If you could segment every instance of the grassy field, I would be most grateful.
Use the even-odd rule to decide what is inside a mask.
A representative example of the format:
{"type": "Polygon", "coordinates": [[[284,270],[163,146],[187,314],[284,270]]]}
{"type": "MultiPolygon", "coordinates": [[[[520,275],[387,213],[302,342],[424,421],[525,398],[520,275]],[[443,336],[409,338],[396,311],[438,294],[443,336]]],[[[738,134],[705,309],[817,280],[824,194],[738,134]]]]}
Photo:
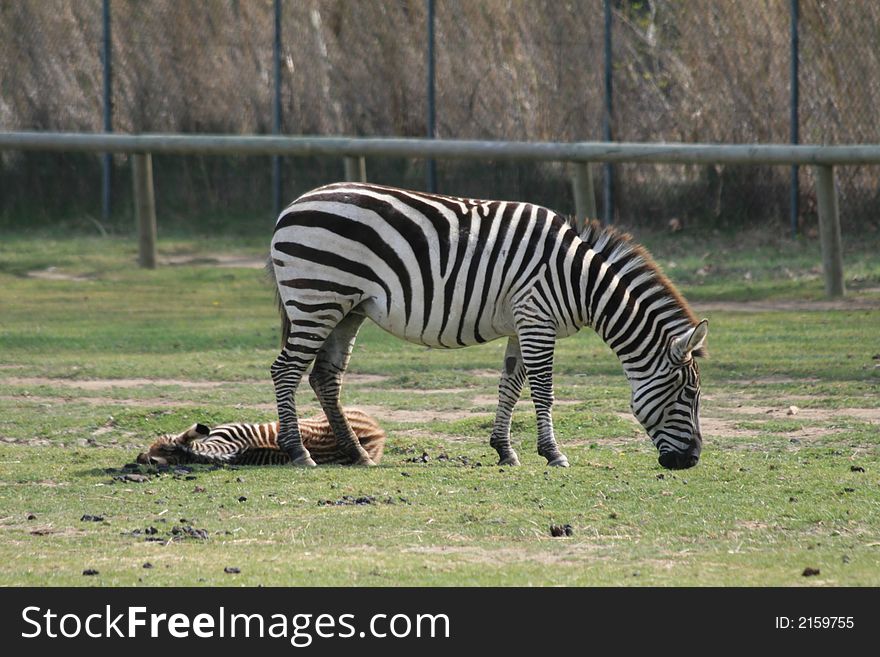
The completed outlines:
{"type": "MultiPolygon", "coordinates": [[[[33,236],[4,236],[0,254],[0,585],[880,585],[880,263],[878,238],[847,248],[848,299],[838,303],[823,302],[817,244],[744,236],[734,248],[725,236],[651,236],[646,242],[701,315],[710,317],[710,358],[702,364],[705,446],[700,466],[685,472],[666,472],[656,463],[656,452],[628,412],[628,387],[613,353],[589,330],[558,343],[556,431],[573,468],[551,471],[535,453],[535,423],[528,399],[517,408],[513,437],[524,466],[500,469],[488,441],[503,342],[446,353],[403,344],[368,324],[359,337],[343,401],[373,413],[390,433],[385,456],[378,469],[207,468],[174,474],[144,471],[146,482],[126,481],[122,467],[158,433],[182,430],[194,422],[273,419],[274,403],[268,368],[276,354],[278,327],[269,281],[245,259],[260,260],[268,235],[256,242],[192,238],[164,239],[159,249],[166,264],[154,272],[134,269],[135,242],[119,238],[39,239],[33,236]],[[572,536],[551,537],[552,524],[573,526],[572,536]]],[[[298,398],[306,413],[318,408],[306,385],[298,398]]]]}

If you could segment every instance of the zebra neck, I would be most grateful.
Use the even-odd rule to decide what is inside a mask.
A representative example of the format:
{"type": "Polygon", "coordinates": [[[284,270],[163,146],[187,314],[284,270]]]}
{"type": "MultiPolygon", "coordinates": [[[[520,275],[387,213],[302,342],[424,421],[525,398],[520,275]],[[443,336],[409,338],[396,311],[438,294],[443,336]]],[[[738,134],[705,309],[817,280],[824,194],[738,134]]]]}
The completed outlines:
{"type": "Polygon", "coordinates": [[[187,463],[204,464],[214,464],[224,459],[225,454],[221,452],[215,453],[206,453],[200,450],[203,446],[197,442],[193,445],[181,445],[181,449],[186,455],[187,463]]]}
{"type": "Polygon", "coordinates": [[[666,285],[659,281],[654,270],[627,266],[627,262],[613,262],[584,242],[578,247],[583,253],[583,264],[580,276],[580,288],[583,292],[583,324],[591,326],[617,356],[630,380],[641,378],[646,371],[650,370],[655,360],[668,346],[670,338],[687,330],[691,325],[686,312],[666,285]]]}

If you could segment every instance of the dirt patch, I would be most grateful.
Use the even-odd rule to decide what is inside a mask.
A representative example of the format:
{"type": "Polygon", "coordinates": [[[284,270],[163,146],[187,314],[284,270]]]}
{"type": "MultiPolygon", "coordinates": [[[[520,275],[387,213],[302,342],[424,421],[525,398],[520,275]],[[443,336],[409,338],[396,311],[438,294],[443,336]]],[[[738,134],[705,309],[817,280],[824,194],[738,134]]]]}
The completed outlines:
{"type": "Polygon", "coordinates": [[[29,278],[45,280],[82,282],[87,282],[93,279],[89,277],[65,273],[57,269],[57,267],[52,266],[45,269],[29,271],[26,275],[29,278]]]}
{"type": "MultiPolygon", "coordinates": [[[[437,555],[447,558],[453,556],[468,563],[496,565],[500,562],[504,563],[527,562],[551,565],[578,562],[588,558],[593,561],[606,546],[578,542],[565,544],[565,549],[541,551],[511,548],[489,549],[467,546],[416,546],[402,549],[401,552],[414,554],[437,555]]],[[[545,538],[549,541],[554,541],[545,530],[533,527],[536,537],[545,538]]]]}
{"type": "MultiPolygon", "coordinates": [[[[449,395],[470,393],[473,392],[473,388],[455,388],[433,389],[397,389],[390,388],[382,390],[382,392],[390,394],[403,396],[412,395],[420,396],[437,395],[449,395]]],[[[348,377],[346,377],[346,384],[348,381],[348,377]]]]}
{"type": "MultiPolygon", "coordinates": [[[[24,395],[0,395],[0,400],[7,401],[20,401],[24,400],[30,402],[51,405],[76,402],[91,405],[100,405],[145,408],[178,408],[200,406],[198,401],[176,401],[163,398],[147,398],[139,399],[117,398],[97,396],[85,397],[74,397],[70,396],[56,397],[24,395]]],[[[277,406],[273,403],[246,404],[236,404],[236,408],[266,411],[275,411],[277,406]]]]}
{"type": "Polygon", "coordinates": [[[415,422],[422,423],[434,421],[453,421],[467,418],[480,417],[493,418],[494,414],[474,412],[466,409],[451,411],[439,411],[430,409],[416,410],[404,410],[390,409],[384,406],[366,405],[357,405],[364,412],[382,420],[387,420],[401,422],[415,422]]]}
{"type": "Polygon", "coordinates": [[[204,381],[191,381],[171,379],[85,379],[81,380],[39,377],[5,377],[2,382],[9,385],[26,386],[51,386],[66,387],[84,390],[104,390],[118,388],[137,388],[151,386],[175,386],[206,389],[216,388],[236,382],[204,381]]]}
{"type": "MultiPolygon", "coordinates": [[[[184,388],[205,389],[219,388],[223,386],[254,383],[254,381],[199,381],[175,379],[149,379],[143,378],[99,379],[71,379],[44,377],[4,377],[3,382],[10,385],[31,386],[39,385],[68,387],[86,390],[99,390],[119,388],[135,388],[157,386],[176,386],[184,388]]],[[[385,381],[388,377],[382,375],[360,374],[353,374],[345,376],[345,382],[357,385],[379,383],[385,381]]]]}
{"type": "Polygon", "coordinates": [[[880,309],[880,299],[867,297],[849,297],[838,300],[819,300],[815,301],[799,300],[782,300],[743,302],[695,302],[691,304],[697,314],[707,313],[715,311],[722,312],[750,312],[795,311],[835,311],[880,309]]]}
{"type": "Polygon", "coordinates": [[[267,258],[259,258],[251,256],[241,256],[221,254],[216,254],[208,256],[200,256],[189,254],[184,255],[175,255],[160,257],[157,262],[161,265],[200,265],[231,268],[229,267],[256,269],[261,269],[265,268],[267,262],[267,258]]]}
{"type": "Polygon", "coordinates": [[[813,421],[827,421],[839,419],[845,417],[850,417],[876,424],[880,424],[880,408],[844,408],[832,409],[798,408],[796,414],[790,415],[788,408],[766,407],[747,405],[737,405],[739,406],[723,409],[727,412],[738,415],[751,416],[755,419],[764,418],[813,421]]]}
{"type": "Polygon", "coordinates": [[[479,378],[493,378],[496,382],[499,380],[501,372],[500,368],[497,370],[471,370],[467,372],[468,375],[479,378]]]}

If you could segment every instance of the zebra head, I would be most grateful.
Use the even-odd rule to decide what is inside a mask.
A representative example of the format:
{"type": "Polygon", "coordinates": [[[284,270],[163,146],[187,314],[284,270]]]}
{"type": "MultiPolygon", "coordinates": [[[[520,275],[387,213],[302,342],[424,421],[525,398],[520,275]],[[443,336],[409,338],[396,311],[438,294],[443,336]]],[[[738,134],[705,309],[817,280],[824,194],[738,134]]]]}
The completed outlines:
{"type": "Polygon", "coordinates": [[[136,462],[141,464],[162,466],[177,465],[185,454],[185,445],[194,440],[206,438],[210,433],[210,429],[202,424],[196,424],[180,434],[166,434],[161,436],[149,447],[148,451],[140,453],[137,457],[136,462]]]}
{"type": "Polygon", "coordinates": [[[630,377],[633,390],[631,406],[633,413],[645,429],[659,452],[659,464],[668,469],[683,469],[697,465],[702,447],[702,440],[699,417],[700,401],[700,385],[699,372],[695,357],[702,355],[708,328],[708,320],[704,320],[679,336],[672,337],[649,376],[630,377]]]}

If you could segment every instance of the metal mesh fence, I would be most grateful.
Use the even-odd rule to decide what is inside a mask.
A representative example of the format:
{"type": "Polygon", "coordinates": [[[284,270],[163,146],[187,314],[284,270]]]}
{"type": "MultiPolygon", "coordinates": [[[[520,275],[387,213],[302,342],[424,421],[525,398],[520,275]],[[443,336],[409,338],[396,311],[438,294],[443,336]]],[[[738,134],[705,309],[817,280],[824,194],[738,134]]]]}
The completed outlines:
{"type": "MultiPolygon", "coordinates": [[[[789,141],[790,2],[719,3],[709,0],[613,0],[612,5],[613,136],[614,140],[741,143],[789,141]]],[[[438,0],[436,7],[436,135],[441,138],[569,141],[602,139],[604,1],[438,0]]],[[[113,129],[126,132],[268,133],[272,131],[274,6],[272,0],[110,0],[113,129]]],[[[426,131],[426,1],[281,0],[281,132],[287,134],[341,134],[367,136],[423,136],[426,131]]],[[[102,0],[26,0],[0,4],[0,130],[102,130],[102,0]]],[[[800,0],[800,131],[802,143],[880,143],[880,5],[842,0],[800,0]]],[[[718,225],[787,224],[790,176],[788,167],[614,165],[613,219],[622,224],[664,226],[671,220],[718,225]]],[[[263,224],[271,214],[271,167],[269,158],[163,156],[154,159],[157,205],[165,227],[215,216],[250,217],[263,224]]],[[[7,223],[100,215],[100,159],[88,155],[0,153],[0,216],[7,223]]],[[[569,168],[563,164],[438,161],[438,190],[455,194],[530,200],[573,212],[569,168]]],[[[870,167],[840,167],[837,172],[844,229],[878,222],[880,171],[870,167]]],[[[283,159],[283,199],[343,176],[343,162],[329,158],[283,159]]],[[[370,180],[424,189],[425,161],[372,159],[366,165],[370,180]]],[[[126,227],[130,211],[128,157],[113,156],[113,225],[126,227]]],[[[815,195],[809,170],[800,170],[801,228],[808,232],[815,223],[815,195]]],[[[594,178],[601,215],[604,167],[595,166],[594,178]]]]}

